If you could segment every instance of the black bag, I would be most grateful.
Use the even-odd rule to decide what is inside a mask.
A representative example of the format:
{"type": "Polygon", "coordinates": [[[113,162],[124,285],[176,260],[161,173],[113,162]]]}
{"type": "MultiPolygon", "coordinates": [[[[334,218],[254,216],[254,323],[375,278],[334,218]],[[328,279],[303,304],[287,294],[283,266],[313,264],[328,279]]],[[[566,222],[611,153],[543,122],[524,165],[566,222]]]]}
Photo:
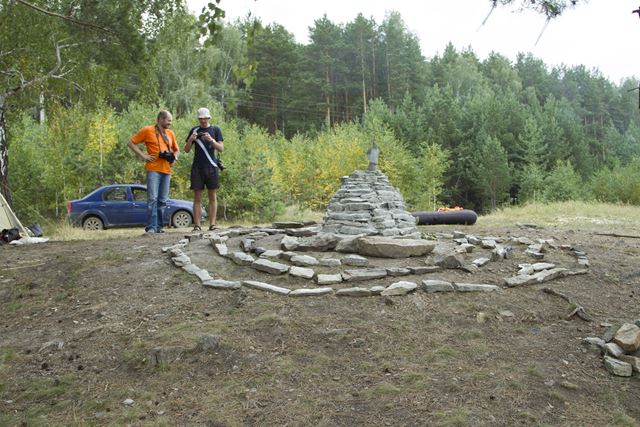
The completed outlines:
{"type": "Polygon", "coordinates": [[[33,234],[33,237],[41,237],[44,235],[42,227],[37,223],[35,223],[28,226],[27,227],[29,231],[33,234]]]}
{"type": "Polygon", "coordinates": [[[20,238],[20,234],[18,229],[17,228],[13,228],[11,229],[3,229],[0,233],[0,240],[1,240],[5,243],[9,243],[15,240],[21,239],[20,238]]]}

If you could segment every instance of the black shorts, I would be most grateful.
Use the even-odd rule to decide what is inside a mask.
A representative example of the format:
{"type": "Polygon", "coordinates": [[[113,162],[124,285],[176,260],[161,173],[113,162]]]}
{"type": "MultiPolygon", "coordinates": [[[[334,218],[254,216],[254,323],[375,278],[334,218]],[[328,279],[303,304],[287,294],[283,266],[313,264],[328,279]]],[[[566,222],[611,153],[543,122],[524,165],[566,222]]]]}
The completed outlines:
{"type": "Polygon", "coordinates": [[[192,167],[191,172],[191,185],[190,190],[203,190],[205,186],[209,189],[219,189],[219,169],[212,166],[202,168],[192,167]]]}

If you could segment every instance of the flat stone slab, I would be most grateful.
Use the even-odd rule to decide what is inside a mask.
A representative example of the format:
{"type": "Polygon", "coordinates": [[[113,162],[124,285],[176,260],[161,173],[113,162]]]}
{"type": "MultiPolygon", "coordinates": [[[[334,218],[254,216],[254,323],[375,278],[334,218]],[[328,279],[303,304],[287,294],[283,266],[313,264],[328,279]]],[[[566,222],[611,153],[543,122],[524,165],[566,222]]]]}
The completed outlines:
{"type": "Polygon", "coordinates": [[[481,257],[472,261],[472,265],[473,264],[479,267],[483,267],[484,266],[490,262],[490,259],[485,257],[481,257]]]}
{"type": "Polygon", "coordinates": [[[321,288],[302,288],[291,291],[287,296],[291,297],[318,296],[330,294],[334,292],[332,288],[328,287],[321,288]]]}
{"type": "Polygon", "coordinates": [[[286,229],[290,229],[306,227],[304,222],[292,221],[287,222],[283,221],[281,222],[274,222],[272,223],[272,227],[279,230],[286,229]]]}
{"type": "Polygon", "coordinates": [[[213,279],[208,271],[203,269],[198,270],[200,271],[195,272],[195,275],[203,282],[205,282],[213,279]]]}
{"type": "Polygon", "coordinates": [[[336,296],[361,297],[368,297],[374,295],[370,289],[357,287],[352,288],[347,288],[336,291],[336,296]]]}
{"type": "Polygon", "coordinates": [[[372,295],[380,295],[386,288],[385,286],[377,285],[373,286],[368,289],[370,290],[372,295]]]}
{"type": "Polygon", "coordinates": [[[203,270],[202,269],[194,264],[190,263],[189,264],[183,265],[181,268],[186,272],[190,274],[196,275],[199,271],[203,270]]]}
{"type": "Polygon", "coordinates": [[[481,284],[454,283],[454,286],[457,292],[486,292],[497,291],[500,289],[497,285],[481,284]]]}
{"type": "Polygon", "coordinates": [[[235,263],[242,266],[247,266],[251,265],[255,261],[253,257],[250,255],[243,252],[237,251],[239,252],[235,252],[230,255],[230,259],[235,263]]]}
{"type": "Polygon", "coordinates": [[[183,248],[187,246],[187,244],[182,243],[178,243],[171,246],[167,246],[162,248],[162,252],[165,253],[170,251],[174,249],[179,249],[183,248]]]}
{"type": "Polygon", "coordinates": [[[289,266],[281,263],[276,262],[260,258],[262,259],[255,260],[251,265],[254,269],[274,275],[278,275],[286,273],[289,269],[289,266]]]}
{"type": "Polygon", "coordinates": [[[392,284],[384,290],[381,294],[383,296],[400,296],[405,295],[416,290],[417,288],[417,284],[413,282],[405,281],[401,281],[392,284]]]}
{"type": "Polygon", "coordinates": [[[539,272],[540,271],[553,269],[557,266],[556,265],[551,263],[536,263],[532,265],[531,266],[535,272],[539,272]]]}
{"type": "Polygon", "coordinates": [[[319,260],[320,265],[328,267],[338,267],[342,265],[342,263],[340,259],[334,258],[323,258],[319,260]]]}
{"type": "Polygon", "coordinates": [[[337,284],[342,282],[343,281],[342,276],[341,274],[318,274],[316,277],[316,281],[318,285],[324,285],[337,284]]]}
{"type": "Polygon", "coordinates": [[[636,351],[640,348],[640,327],[634,324],[629,323],[625,323],[618,330],[615,335],[613,341],[619,346],[627,353],[632,353],[636,351]]]}
{"type": "Polygon", "coordinates": [[[300,266],[315,266],[319,265],[319,261],[315,258],[311,256],[307,255],[296,255],[292,257],[291,256],[290,262],[295,265],[300,266]]]}
{"type": "Polygon", "coordinates": [[[330,233],[324,233],[320,232],[310,237],[306,237],[298,240],[297,248],[288,249],[288,250],[313,251],[323,252],[333,250],[339,242],[339,238],[335,235],[330,233]]]}
{"type": "Polygon", "coordinates": [[[440,271],[442,270],[442,268],[438,266],[419,266],[415,267],[409,266],[408,269],[410,270],[411,274],[418,275],[428,274],[440,271]]]}
{"type": "Polygon", "coordinates": [[[276,286],[261,282],[255,281],[243,281],[241,285],[250,288],[283,295],[288,295],[292,290],[285,288],[276,286]]]}
{"type": "Polygon", "coordinates": [[[291,276],[298,277],[306,279],[311,279],[315,276],[315,272],[313,269],[309,268],[301,267],[297,266],[293,266],[289,268],[289,273],[291,276]]]}
{"type": "Polygon", "coordinates": [[[382,269],[359,269],[357,270],[346,270],[342,273],[342,277],[345,282],[350,282],[372,280],[383,278],[387,276],[386,270],[382,269]]]}
{"type": "Polygon", "coordinates": [[[515,276],[504,279],[505,285],[509,287],[514,287],[538,283],[538,281],[536,277],[532,275],[524,274],[520,274],[515,276]]]}
{"type": "Polygon", "coordinates": [[[224,243],[218,243],[214,244],[214,249],[215,251],[219,256],[226,257],[229,255],[229,251],[227,245],[224,243]]]}
{"type": "Polygon", "coordinates": [[[443,292],[452,292],[455,290],[453,284],[449,282],[438,280],[422,280],[422,286],[423,290],[428,293],[443,292]]]}
{"type": "Polygon", "coordinates": [[[386,268],[387,274],[388,276],[395,277],[410,275],[411,271],[407,268],[404,268],[400,267],[398,268],[386,268]]]}
{"type": "Polygon", "coordinates": [[[266,250],[266,251],[260,254],[260,258],[279,258],[280,256],[283,252],[282,250],[266,250]]]}
{"type": "Polygon", "coordinates": [[[362,237],[357,240],[357,252],[362,255],[384,258],[405,258],[419,256],[424,256],[433,251],[435,243],[427,240],[413,239],[395,239],[387,237],[369,236],[371,237],[362,237]]]}
{"type": "Polygon", "coordinates": [[[354,254],[344,256],[341,260],[342,264],[350,266],[364,266],[368,265],[369,261],[368,259],[362,256],[354,254]]]}
{"type": "Polygon", "coordinates": [[[630,377],[632,374],[632,365],[626,362],[613,358],[609,356],[604,356],[604,365],[607,371],[614,375],[624,377],[630,377]]]}
{"type": "Polygon", "coordinates": [[[582,340],[582,343],[594,349],[601,350],[599,351],[604,351],[604,349],[606,342],[602,339],[598,337],[587,337],[582,340]]]}
{"type": "Polygon", "coordinates": [[[237,281],[230,281],[219,279],[214,279],[203,282],[203,285],[210,288],[228,290],[239,289],[241,286],[241,282],[237,281]]]}
{"type": "Polygon", "coordinates": [[[608,343],[604,345],[604,350],[605,354],[607,354],[617,358],[623,355],[624,354],[624,350],[619,346],[615,343],[611,342],[608,343]]]}

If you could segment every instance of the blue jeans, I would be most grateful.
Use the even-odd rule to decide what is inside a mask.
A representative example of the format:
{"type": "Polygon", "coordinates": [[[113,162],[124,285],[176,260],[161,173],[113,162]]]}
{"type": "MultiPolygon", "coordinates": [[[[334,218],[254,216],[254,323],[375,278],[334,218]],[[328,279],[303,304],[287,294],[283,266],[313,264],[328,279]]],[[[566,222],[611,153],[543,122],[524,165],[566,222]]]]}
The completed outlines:
{"type": "Polygon", "coordinates": [[[147,231],[152,230],[159,233],[162,229],[163,223],[163,209],[166,207],[169,193],[169,188],[171,175],[152,171],[147,171],[147,225],[145,229],[147,231]]]}

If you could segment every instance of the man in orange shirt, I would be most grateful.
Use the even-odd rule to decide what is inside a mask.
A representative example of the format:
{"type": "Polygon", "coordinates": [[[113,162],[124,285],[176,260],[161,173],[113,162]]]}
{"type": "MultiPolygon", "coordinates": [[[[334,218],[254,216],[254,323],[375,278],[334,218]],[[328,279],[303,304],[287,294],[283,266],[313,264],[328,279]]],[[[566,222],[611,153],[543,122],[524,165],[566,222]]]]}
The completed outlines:
{"type": "Polygon", "coordinates": [[[179,150],[174,132],[170,128],[172,121],[172,115],[167,111],[159,111],[156,125],[146,126],[140,129],[131,139],[128,143],[129,148],[141,159],[145,161],[145,168],[147,176],[147,200],[148,218],[145,230],[148,233],[162,233],[163,219],[163,209],[166,205],[168,198],[172,163],[178,158],[179,150]],[[146,147],[146,154],[137,145],[143,143],[146,147]]]}

